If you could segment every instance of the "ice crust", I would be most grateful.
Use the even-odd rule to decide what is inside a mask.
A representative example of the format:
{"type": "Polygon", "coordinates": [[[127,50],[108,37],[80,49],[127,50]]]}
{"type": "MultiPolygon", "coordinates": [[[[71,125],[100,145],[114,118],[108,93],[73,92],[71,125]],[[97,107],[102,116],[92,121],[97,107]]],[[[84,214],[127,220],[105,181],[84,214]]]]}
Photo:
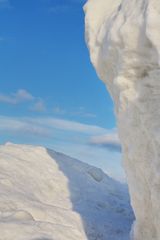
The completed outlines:
{"type": "Polygon", "coordinates": [[[123,164],[126,172],[131,198],[131,203],[135,212],[136,220],[132,234],[134,240],[160,240],[160,107],[160,10],[160,0],[89,0],[84,7],[86,15],[85,21],[86,25],[86,40],[90,53],[91,60],[95,68],[100,79],[104,81],[114,101],[118,127],[123,151],[123,164]]]}

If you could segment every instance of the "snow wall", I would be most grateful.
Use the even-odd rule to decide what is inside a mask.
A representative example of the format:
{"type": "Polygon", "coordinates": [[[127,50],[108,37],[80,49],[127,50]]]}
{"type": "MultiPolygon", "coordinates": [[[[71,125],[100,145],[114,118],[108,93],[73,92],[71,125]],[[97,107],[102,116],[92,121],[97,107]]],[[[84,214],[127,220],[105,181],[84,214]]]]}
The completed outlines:
{"type": "Polygon", "coordinates": [[[159,59],[160,53],[160,0],[89,0],[84,8],[86,15],[85,21],[86,27],[86,41],[90,52],[91,60],[95,68],[100,79],[104,81],[115,103],[115,111],[117,119],[118,128],[123,150],[123,164],[126,172],[131,198],[131,203],[135,213],[136,219],[133,229],[132,238],[135,240],[160,240],[160,63],[159,59]]]}

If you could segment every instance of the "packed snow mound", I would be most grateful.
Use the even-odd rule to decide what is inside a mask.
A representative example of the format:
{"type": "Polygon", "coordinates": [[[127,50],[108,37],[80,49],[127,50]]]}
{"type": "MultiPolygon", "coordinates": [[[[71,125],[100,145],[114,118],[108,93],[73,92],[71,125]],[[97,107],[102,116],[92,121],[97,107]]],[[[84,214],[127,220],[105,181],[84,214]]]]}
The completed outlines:
{"type": "Polygon", "coordinates": [[[126,171],[131,197],[131,202],[135,213],[136,219],[133,231],[133,238],[136,240],[160,240],[160,0],[89,0],[85,6],[86,18],[86,39],[90,52],[91,60],[99,76],[105,83],[115,103],[115,110],[118,122],[119,133],[122,144],[124,162],[124,166],[126,171]]]}
{"type": "Polygon", "coordinates": [[[71,240],[108,240],[128,240],[128,236],[133,218],[132,211],[129,204],[129,200],[126,186],[113,180],[103,173],[101,170],[59,153],[44,148],[24,145],[17,145],[9,143],[0,146],[0,240],[71,240]]]}

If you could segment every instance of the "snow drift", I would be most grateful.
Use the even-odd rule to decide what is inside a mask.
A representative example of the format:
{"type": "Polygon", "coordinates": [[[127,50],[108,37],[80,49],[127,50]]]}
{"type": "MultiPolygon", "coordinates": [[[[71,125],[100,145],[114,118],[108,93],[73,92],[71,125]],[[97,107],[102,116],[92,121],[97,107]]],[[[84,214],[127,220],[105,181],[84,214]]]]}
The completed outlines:
{"type": "Polygon", "coordinates": [[[115,103],[115,110],[117,118],[120,138],[122,143],[124,163],[128,181],[131,197],[131,201],[136,217],[136,221],[134,225],[133,236],[135,240],[160,240],[160,107],[160,12],[160,0],[89,0],[85,7],[86,15],[86,39],[90,52],[91,60],[99,76],[105,83],[115,103]]]}
{"type": "Polygon", "coordinates": [[[113,180],[103,173],[101,170],[59,153],[40,147],[9,144],[0,146],[0,240],[78,240],[111,240],[128,240],[129,232],[133,217],[128,198],[127,188],[123,185],[113,180]]]}

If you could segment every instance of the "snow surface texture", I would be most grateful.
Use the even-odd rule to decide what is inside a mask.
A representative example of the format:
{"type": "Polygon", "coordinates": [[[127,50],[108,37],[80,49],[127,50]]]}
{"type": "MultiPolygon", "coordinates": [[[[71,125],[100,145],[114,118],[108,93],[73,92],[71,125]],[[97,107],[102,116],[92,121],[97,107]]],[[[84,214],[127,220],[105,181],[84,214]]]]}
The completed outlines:
{"type": "Polygon", "coordinates": [[[131,224],[133,220],[133,215],[129,203],[129,199],[127,191],[127,187],[113,180],[103,173],[101,170],[59,153],[40,147],[9,144],[0,146],[0,240],[88,240],[128,240],[131,224]]]}
{"type": "Polygon", "coordinates": [[[85,7],[86,15],[86,39],[90,52],[91,60],[99,76],[105,83],[115,103],[115,110],[118,122],[119,135],[122,143],[124,163],[131,197],[131,203],[135,212],[136,220],[133,231],[133,238],[136,240],[160,240],[160,107],[160,10],[160,0],[89,0],[85,7]]]}

